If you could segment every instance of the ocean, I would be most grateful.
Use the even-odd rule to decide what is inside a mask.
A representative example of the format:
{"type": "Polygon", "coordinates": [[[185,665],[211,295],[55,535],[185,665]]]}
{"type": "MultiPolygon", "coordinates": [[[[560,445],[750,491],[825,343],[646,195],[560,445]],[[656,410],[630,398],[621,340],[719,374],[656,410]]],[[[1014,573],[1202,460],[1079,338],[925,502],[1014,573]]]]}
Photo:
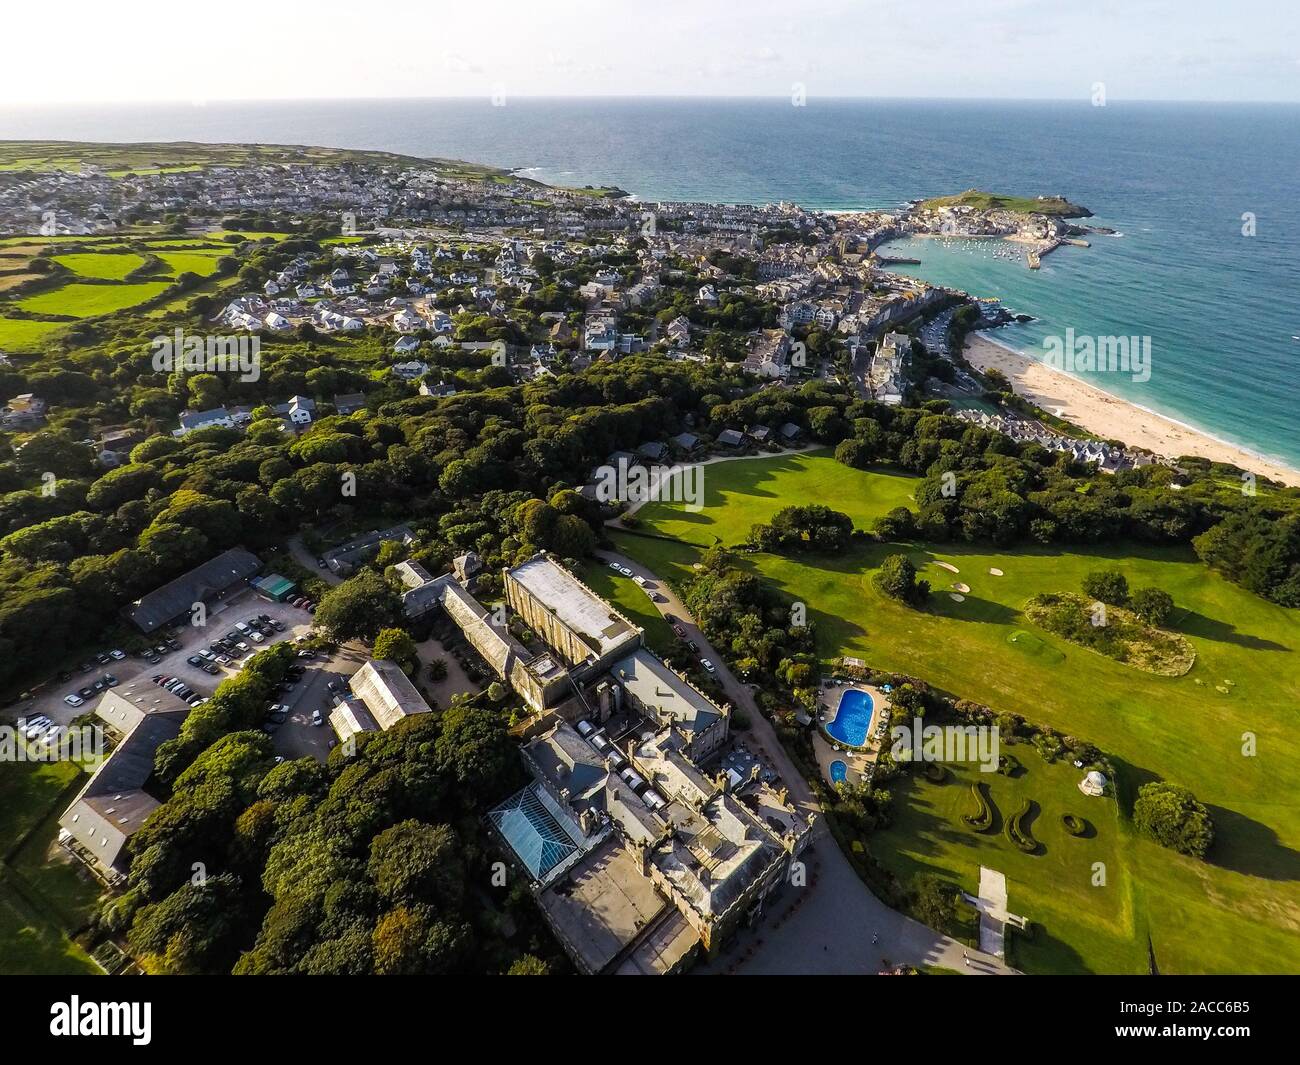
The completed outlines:
{"type": "Polygon", "coordinates": [[[1294,251],[1300,234],[1300,105],[1047,102],[810,99],[801,108],[785,100],[668,98],[507,99],[502,107],[483,99],[73,107],[0,110],[0,138],[237,141],[317,144],[466,159],[512,168],[550,183],[616,185],[641,198],[735,202],[791,201],[819,209],[892,208],[910,199],[974,188],[1030,196],[1058,193],[1093,210],[1096,223],[1122,235],[1091,237],[1091,248],[1061,247],[1030,272],[1018,251],[992,241],[913,241],[890,244],[887,254],[923,260],[900,270],[980,296],[994,296],[1035,321],[997,331],[997,340],[1040,358],[1049,335],[1150,337],[1151,374],[1084,373],[1106,391],[1281,462],[1300,468],[1300,442],[1295,410],[1300,394],[1300,272],[1294,251]]]}

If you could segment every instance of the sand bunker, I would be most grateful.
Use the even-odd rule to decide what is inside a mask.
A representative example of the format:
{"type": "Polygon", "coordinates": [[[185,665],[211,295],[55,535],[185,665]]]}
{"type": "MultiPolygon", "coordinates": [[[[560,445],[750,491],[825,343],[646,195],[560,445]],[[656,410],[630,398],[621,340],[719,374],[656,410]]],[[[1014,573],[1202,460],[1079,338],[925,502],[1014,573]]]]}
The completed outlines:
{"type": "Polygon", "coordinates": [[[935,565],[955,574],[960,572],[959,571],[958,567],[950,563],[943,561],[935,561],[935,565]]]}
{"type": "Polygon", "coordinates": [[[995,576],[999,576],[999,577],[1004,575],[1003,570],[995,567],[991,567],[988,571],[989,574],[995,576]]]}
{"type": "Polygon", "coordinates": [[[965,596],[961,594],[957,593],[950,593],[950,598],[954,601],[959,603],[964,602],[965,596]]]}
{"type": "Polygon", "coordinates": [[[971,590],[969,586],[964,583],[958,582],[951,586],[954,591],[961,593],[969,593],[971,590]]]}

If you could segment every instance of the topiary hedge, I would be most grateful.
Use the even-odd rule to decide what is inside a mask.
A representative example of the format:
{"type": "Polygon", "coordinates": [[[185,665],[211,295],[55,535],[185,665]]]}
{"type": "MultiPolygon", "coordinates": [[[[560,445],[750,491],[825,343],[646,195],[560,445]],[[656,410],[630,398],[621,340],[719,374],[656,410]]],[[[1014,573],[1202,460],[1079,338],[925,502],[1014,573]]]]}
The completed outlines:
{"type": "Polygon", "coordinates": [[[1039,848],[1039,844],[1023,825],[1024,820],[1033,810],[1035,805],[1032,800],[1027,799],[1012,817],[1006,822],[1006,834],[1014,845],[1026,853],[1035,853],[1039,848]]]}
{"type": "Polygon", "coordinates": [[[1083,836],[1087,830],[1087,822],[1083,819],[1072,814],[1067,813],[1062,815],[1062,821],[1064,826],[1069,834],[1076,837],[1083,836]]]}
{"type": "Polygon", "coordinates": [[[969,787],[976,806],[974,814],[964,814],[961,819],[976,832],[987,832],[993,826],[993,808],[991,802],[986,798],[982,783],[975,783],[969,787]]]}

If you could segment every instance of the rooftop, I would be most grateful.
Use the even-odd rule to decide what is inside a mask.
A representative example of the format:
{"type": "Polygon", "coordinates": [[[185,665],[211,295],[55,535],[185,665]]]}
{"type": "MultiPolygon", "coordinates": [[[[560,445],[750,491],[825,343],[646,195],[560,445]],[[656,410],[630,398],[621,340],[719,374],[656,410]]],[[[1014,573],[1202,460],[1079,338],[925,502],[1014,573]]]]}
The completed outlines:
{"type": "Polygon", "coordinates": [[[431,709],[399,666],[387,660],[370,660],[349,679],[349,685],[382,729],[389,729],[405,716],[418,713],[428,713],[431,709]]]}
{"type": "Polygon", "coordinates": [[[564,568],[545,555],[539,555],[511,569],[508,574],[546,607],[566,626],[581,637],[601,655],[637,632],[630,623],[583,585],[564,568]]]}
{"type": "Polygon", "coordinates": [[[674,723],[692,733],[701,733],[721,718],[722,712],[713,702],[678,675],[665,663],[648,650],[642,648],[611,666],[610,674],[649,711],[658,711],[662,723],[674,723]]]}

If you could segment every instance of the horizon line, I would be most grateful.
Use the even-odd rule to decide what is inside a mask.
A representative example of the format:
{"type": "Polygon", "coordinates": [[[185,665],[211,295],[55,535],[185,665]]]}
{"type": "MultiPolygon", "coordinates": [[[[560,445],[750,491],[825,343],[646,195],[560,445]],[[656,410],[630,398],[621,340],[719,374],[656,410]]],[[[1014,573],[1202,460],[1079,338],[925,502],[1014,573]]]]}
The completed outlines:
{"type": "MultiPolygon", "coordinates": [[[[13,111],[87,107],[157,107],[186,106],[198,109],[211,105],[400,102],[491,100],[492,93],[477,92],[446,95],[396,95],[268,97],[177,97],[162,99],[128,98],[109,100],[43,100],[0,104],[0,114],[13,111]]],[[[505,92],[505,100],[548,101],[613,101],[636,100],[707,101],[789,101],[789,94],[721,93],[696,94],[688,93],[532,94],[505,92]]],[[[966,103],[1050,103],[1092,105],[1089,94],[1068,97],[1050,96],[932,96],[869,94],[814,94],[805,96],[806,101],[862,102],[869,101],[966,103]]],[[[1108,95],[1106,106],[1135,104],[1253,106],[1300,106],[1300,99],[1216,99],[1173,97],[1116,97],[1108,95]]]]}

